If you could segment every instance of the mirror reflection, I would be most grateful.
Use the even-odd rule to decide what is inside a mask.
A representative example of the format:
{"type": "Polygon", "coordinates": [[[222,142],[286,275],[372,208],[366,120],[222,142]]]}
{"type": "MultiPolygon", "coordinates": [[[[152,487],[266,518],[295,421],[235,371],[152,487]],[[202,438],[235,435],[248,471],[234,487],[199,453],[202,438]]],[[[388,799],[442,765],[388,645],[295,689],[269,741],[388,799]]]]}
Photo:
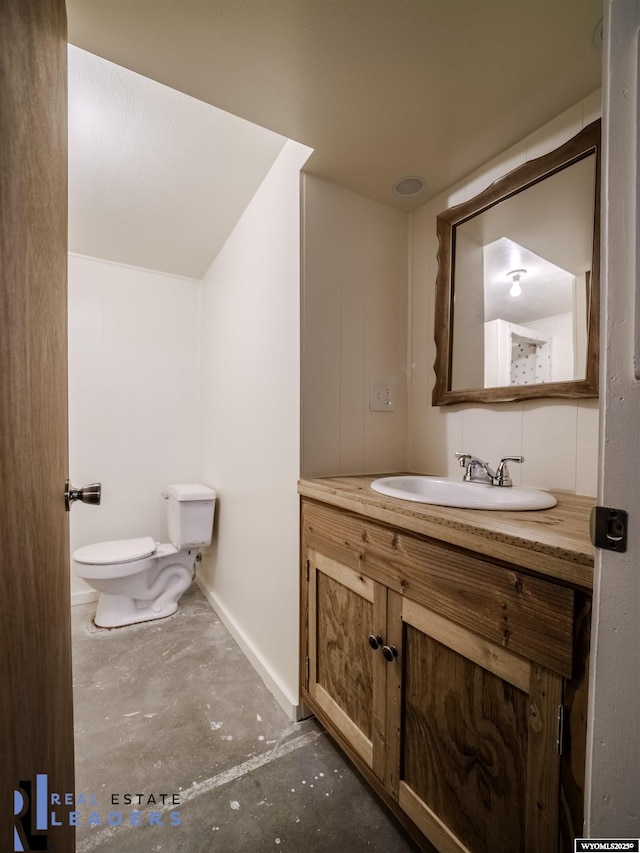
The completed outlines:
{"type": "Polygon", "coordinates": [[[436,354],[433,405],[446,405],[461,402],[491,402],[550,397],[597,397],[599,312],[599,159],[600,121],[596,121],[558,148],[513,170],[470,200],[439,214],[437,221],[439,243],[435,325],[436,354]]]}
{"type": "Polygon", "coordinates": [[[595,153],[458,225],[455,234],[455,283],[453,320],[451,389],[482,388],[580,380],[585,378],[587,343],[587,297],[591,272],[596,168],[595,153]]]}

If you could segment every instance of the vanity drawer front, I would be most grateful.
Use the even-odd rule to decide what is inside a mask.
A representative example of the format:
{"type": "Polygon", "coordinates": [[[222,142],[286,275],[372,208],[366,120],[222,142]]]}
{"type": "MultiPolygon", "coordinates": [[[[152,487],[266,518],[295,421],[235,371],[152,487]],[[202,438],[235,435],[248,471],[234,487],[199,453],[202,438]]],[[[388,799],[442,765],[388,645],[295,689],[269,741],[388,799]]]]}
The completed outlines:
{"type": "Polygon", "coordinates": [[[498,564],[462,549],[372,522],[348,512],[304,499],[302,505],[302,531],[305,542],[415,601],[511,651],[567,677],[571,677],[572,663],[574,595],[572,590],[523,573],[517,567],[498,564]]]}

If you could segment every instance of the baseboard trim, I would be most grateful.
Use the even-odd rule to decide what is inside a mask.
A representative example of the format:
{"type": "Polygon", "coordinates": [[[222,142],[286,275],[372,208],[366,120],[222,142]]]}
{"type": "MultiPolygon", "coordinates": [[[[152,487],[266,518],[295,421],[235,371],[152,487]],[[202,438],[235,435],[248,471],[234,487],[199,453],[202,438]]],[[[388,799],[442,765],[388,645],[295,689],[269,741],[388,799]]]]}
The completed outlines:
{"type": "Polygon", "coordinates": [[[223,623],[287,716],[293,723],[305,718],[309,713],[302,705],[295,701],[274,675],[262,656],[255,647],[248,639],[236,621],[231,617],[224,605],[213,591],[209,589],[201,578],[197,576],[196,583],[220,618],[223,623]]]}
{"type": "Polygon", "coordinates": [[[99,596],[99,592],[92,590],[85,591],[73,592],[71,594],[71,605],[73,606],[97,601],[99,596]]]}

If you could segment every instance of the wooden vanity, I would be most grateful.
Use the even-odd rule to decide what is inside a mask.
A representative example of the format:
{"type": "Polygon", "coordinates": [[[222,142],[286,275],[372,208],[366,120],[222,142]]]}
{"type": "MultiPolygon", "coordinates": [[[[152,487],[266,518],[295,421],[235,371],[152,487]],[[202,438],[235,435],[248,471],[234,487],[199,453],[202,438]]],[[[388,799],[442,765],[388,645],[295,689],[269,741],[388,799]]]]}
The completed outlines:
{"type": "Polygon", "coordinates": [[[588,656],[593,558],[587,524],[594,499],[556,492],[557,507],[539,512],[494,512],[444,508],[386,497],[370,490],[371,476],[301,480],[301,674],[302,698],[424,850],[500,853],[573,851],[573,838],[582,833],[588,656]]]}

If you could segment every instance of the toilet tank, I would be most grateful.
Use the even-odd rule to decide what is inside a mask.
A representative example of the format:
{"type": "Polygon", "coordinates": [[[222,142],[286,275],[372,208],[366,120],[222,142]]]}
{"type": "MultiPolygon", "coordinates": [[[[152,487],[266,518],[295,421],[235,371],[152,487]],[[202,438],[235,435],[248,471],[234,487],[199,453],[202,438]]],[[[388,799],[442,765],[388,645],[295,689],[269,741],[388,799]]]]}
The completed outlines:
{"type": "Polygon", "coordinates": [[[216,493],[208,487],[198,484],[178,484],[168,486],[167,519],[169,536],[172,543],[180,550],[203,547],[211,543],[215,507],[216,493]]]}

